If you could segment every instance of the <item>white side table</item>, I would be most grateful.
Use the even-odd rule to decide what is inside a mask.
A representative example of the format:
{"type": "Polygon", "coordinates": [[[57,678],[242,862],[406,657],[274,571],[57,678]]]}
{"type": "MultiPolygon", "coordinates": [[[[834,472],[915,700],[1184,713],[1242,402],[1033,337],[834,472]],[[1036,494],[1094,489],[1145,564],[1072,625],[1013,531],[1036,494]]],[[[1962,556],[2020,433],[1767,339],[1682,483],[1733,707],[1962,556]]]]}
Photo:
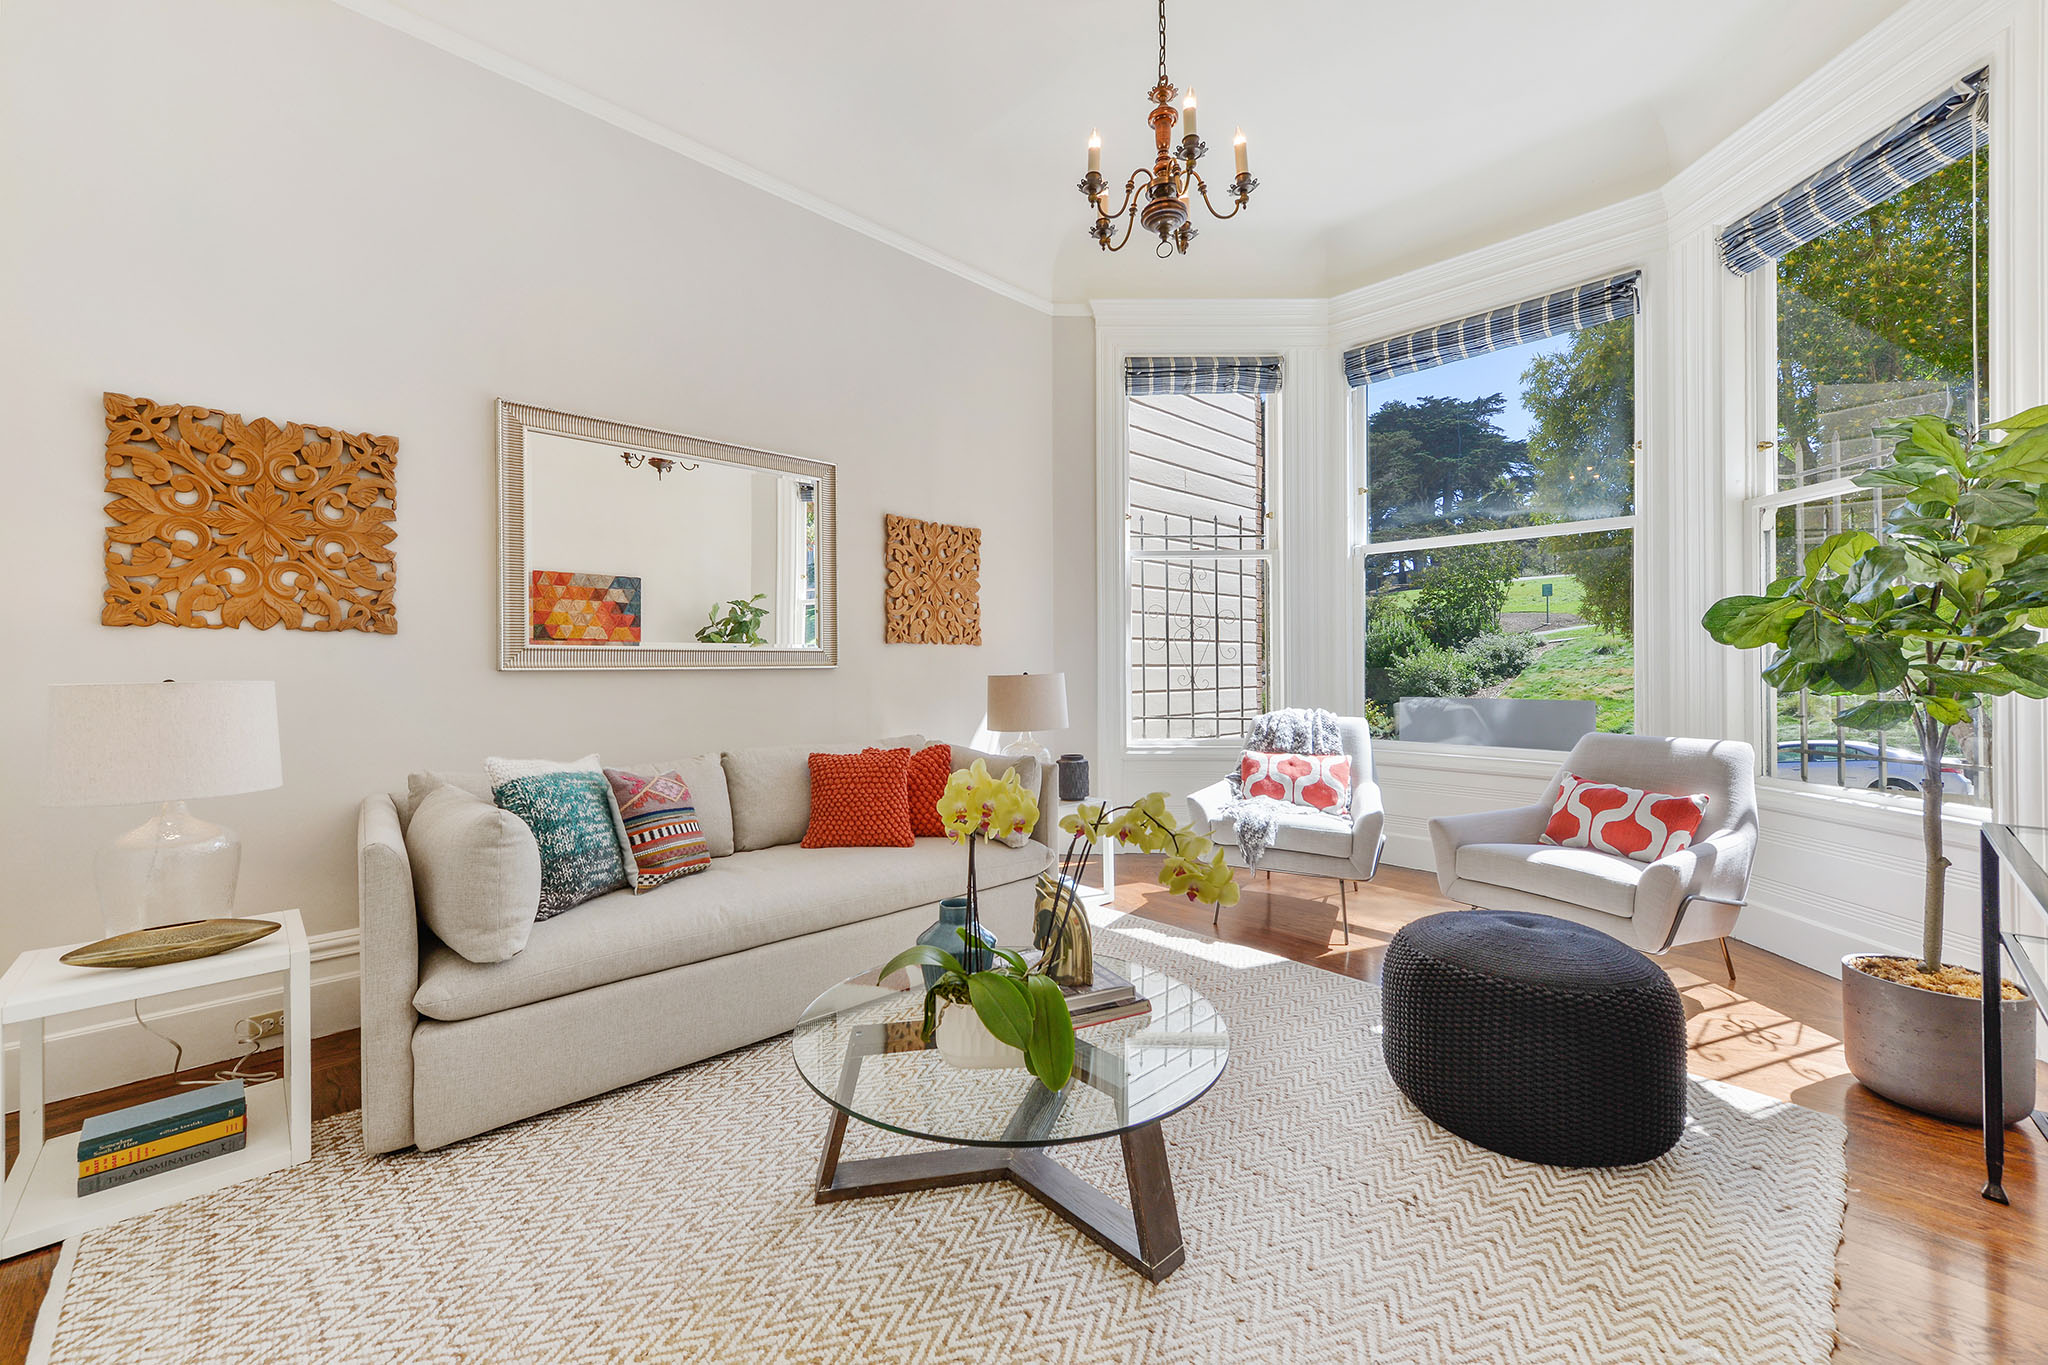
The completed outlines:
{"type": "MultiPolygon", "coordinates": [[[[279,921],[281,931],[228,952],[186,962],[132,969],[70,967],[58,959],[75,944],[23,953],[0,980],[0,1024],[16,1027],[20,1038],[20,1141],[18,1154],[0,1189],[0,1259],[54,1244],[84,1231],[307,1160],[310,1154],[310,974],[307,938],[296,909],[260,917],[279,921]],[[248,1129],[245,1149],[85,1196],[77,1195],[77,1134],[43,1140],[45,1019],[65,1013],[130,1002],[163,994],[272,974],[286,977],[284,1078],[247,1087],[248,1129]]],[[[5,1051],[0,1051],[0,1084],[4,1084],[5,1051]]]]}

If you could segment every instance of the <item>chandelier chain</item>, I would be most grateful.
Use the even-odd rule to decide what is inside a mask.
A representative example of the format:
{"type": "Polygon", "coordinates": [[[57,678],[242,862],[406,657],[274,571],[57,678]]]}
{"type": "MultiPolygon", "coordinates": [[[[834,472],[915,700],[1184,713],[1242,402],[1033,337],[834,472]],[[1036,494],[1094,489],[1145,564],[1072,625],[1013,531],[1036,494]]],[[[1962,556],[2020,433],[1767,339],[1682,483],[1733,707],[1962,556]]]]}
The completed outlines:
{"type": "Polygon", "coordinates": [[[1165,0],[1158,0],[1158,17],[1159,61],[1158,74],[1159,84],[1163,86],[1168,84],[1166,45],[1166,9],[1165,0]]]}

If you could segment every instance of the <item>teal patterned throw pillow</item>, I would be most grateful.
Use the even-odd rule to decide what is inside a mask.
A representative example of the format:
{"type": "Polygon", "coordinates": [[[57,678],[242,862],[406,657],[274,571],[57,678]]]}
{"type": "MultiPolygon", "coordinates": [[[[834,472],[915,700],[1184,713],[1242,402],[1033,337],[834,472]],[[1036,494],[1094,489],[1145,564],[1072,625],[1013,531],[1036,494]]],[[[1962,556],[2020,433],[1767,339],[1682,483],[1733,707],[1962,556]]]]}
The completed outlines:
{"type": "Polygon", "coordinates": [[[534,761],[490,759],[486,763],[496,805],[524,820],[535,836],[541,856],[541,888],[536,920],[544,920],[597,896],[627,886],[627,869],[618,838],[618,819],[608,783],[594,755],[576,765],[534,761]]]}

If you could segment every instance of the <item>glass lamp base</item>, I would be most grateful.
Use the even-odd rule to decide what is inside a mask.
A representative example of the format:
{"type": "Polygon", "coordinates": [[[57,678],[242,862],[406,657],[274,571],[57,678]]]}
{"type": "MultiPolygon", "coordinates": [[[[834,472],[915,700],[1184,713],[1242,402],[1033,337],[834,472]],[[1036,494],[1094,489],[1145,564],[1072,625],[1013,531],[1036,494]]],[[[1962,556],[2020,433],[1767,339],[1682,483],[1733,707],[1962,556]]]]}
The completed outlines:
{"type": "Polygon", "coordinates": [[[1035,732],[1022,732],[1001,751],[1007,756],[1016,757],[1037,757],[1042,769],[1053,764],[1053,757],[1048,747],[1040,740],[1035,732]]]}
{"type": "Polygon", "coordinates": [[[241,851],[239,838],[233,831],[192,815],[183,801],[165,802],[151,818],[101,850],[95,859],[95,874],[104,932],[108,937],[157,925],[232,915],[241,851]]]}

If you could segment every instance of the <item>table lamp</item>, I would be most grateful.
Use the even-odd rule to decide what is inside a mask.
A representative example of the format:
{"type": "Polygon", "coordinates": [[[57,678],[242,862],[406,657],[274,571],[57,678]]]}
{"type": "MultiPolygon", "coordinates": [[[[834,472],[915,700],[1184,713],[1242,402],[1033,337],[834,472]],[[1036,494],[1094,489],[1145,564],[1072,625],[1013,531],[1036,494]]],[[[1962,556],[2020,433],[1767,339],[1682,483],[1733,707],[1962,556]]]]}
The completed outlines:
{"type": "Polygon", "coordinates": [[[271,789],[282,785],[275,687],[270,681],[164,683],[51,686],[44,804],[55,806],[115,806],[154,803],[159,807],[149,819],[101,850],[95,857],[95,878],[105,935],[232,913],[242,847],[235,832],[195,816],[185,806],[191,800],[271,789]]]}
{"type": "Polygon", "coordinates": [[[1015,756],[1036,756],[1042,765],[1052,763],[1051,751],[1037,738],[1037,732],[1063,730],[1068,723],[1064,673],[989,675],[987,682],[987,722],[990,730],[1018,735],[1002,752],[1015,756]]]}

